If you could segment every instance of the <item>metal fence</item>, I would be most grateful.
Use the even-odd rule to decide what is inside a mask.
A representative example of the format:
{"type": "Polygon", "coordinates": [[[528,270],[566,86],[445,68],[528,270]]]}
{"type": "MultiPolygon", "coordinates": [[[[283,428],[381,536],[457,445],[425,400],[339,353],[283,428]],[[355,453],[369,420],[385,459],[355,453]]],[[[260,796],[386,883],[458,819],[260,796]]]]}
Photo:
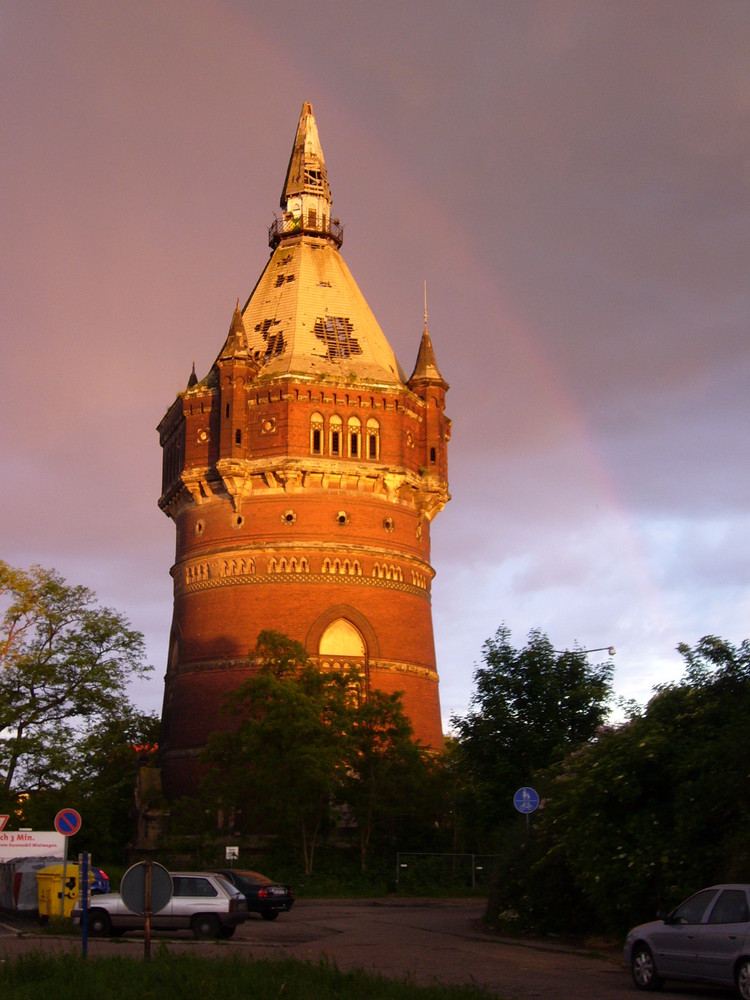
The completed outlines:
{"type": "Polygon", "coordinates": [[[396,885],[406,888],[431,888],[445,886],[468,886],[472,889],[489,878],[493,863],[500,855],[491,855],[418,852],[398,852],[396,858],[396,885]]]}

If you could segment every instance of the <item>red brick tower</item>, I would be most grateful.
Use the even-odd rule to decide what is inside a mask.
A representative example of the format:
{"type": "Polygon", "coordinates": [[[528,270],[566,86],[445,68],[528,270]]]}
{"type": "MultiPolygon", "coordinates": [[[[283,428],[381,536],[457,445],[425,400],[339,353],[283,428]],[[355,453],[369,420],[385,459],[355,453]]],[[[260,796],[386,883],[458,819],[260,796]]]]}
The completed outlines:
{"type": "Polygon", "coordinates": [[[238,686],[253,668],[247,657],[261,630],[274,629],[302,642],[313,660],[328,668],[345,663],[359,664],[370,686],[387,692],[400,691],[417,738],[428,746],[440,746],[442,735],[431,610],[430,522],[449,499],[446,456],[451,424],[444,411],[447,386],[438,369],[425,321],[413,374],[407,379],[340,254],[342,227],[331,215],[331,196],[312,106],[303,106],[281,198],[282,213],[269,230],[270,258],[243,309],[237,302],[226,341],[207,375],[199,381],[194,372],[158,427],[163,454],[162,510],[175,522],[174,606],[162,718],[163,785],[170,798],[193,791],[198,756],[210,733],[223,725],[220,710],[223,693],[238,686]]]}

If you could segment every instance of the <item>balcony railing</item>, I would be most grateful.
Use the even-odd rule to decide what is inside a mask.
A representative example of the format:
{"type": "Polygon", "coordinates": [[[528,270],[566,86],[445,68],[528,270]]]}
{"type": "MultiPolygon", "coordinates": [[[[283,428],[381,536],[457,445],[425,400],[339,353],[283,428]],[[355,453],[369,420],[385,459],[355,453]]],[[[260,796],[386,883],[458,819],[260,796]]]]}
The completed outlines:
{"type": "Polygon", "coordinates": [[[331,239],[339,249],[343,241],[343,227],[337,219],[326,218],[318,220],[309,218],[305,221],[303,217],[294,218],[275,218],[268,231],[268,238],[269,246],[275,248],[284,237],[301,234],[326,237],[331,239]]]}

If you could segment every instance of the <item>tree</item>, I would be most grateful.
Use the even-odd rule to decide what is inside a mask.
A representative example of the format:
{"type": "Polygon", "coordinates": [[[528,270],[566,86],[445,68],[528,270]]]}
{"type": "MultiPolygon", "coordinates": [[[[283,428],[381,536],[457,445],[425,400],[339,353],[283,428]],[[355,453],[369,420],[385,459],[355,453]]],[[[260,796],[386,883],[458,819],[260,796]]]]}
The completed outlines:
{"type": "Polygon", "coordinates": [[[306,874],[311,874],[317,842],[333,818],[353,818],[359,842],[361,867],[364,871],[373,837],[391,837],[402,822],[424,810],[424,792],[434,783],[421,750],[412,740],[412,729],[404,713],[400,695],[366,690],[363,676],[356,670],[321,671],[308,660],[304,647],[279,633],[263,632],[251,656],[259,671],[227,699],[227,714],[232,726],[210,738],[203,758],[209,769],[200,794],[228,816],[241,817],[242,830],[285,836],[300,848],[306,874]]]}
{"type": "Polygon", "coordinates": [[[147,674],[152,668],[144,663],[143,635],[131,629],[126,619],[111,609],[98,606],[95,595],[85,587],[68,585],[55,571],[33,566],[27,573],[0,562],[0,602],[3,610],[0,628],[0,790],[7,810],[23,796],[64,786],[81,767],[90,740],[98,729],[135,713],[126,696],[128,682],[147,674]]]}
{"type": "Polygon", "coordinates": [[[345,765],[342,769],[337,795],[356,822],[360,851],[361,871],[366,871],[368,853],[374,832],[384,833],[390,828],[392,835],[403,818],[425,808],[424,791],[429,775],[423,753],[413,739],[413,729],[405,716],[399,692],[391,695],[374,689],[351,706],[346,722],[345,765]]]}
{"type": "Polygon", "coordinates": [[[303,646],[276,632],[262,632],[250,658],[260,665],[258,674],[248,679],[227,700],[226,711],[233,728],[210,736],[203,758],[210,770],[202,788],[227,815],[242,813],[242,825],[263,833],[282,833],[300,848],[306,873],[311,874],[318,838],[327,821],[330,802],[334,795],[342,760],[346,680],[339,672],[323,673],[310,664],[303,646]]]}
{"type": "MultiPolygon", "coordinates": [[[[746,832],[750,819],[750,775],[742,749],[746,745],[750,712],[750,641],[736,647],[714,636],[705,636],[692,648],[682,643],[678,648],[685,661],[685,674],[679,683],[659,686],[644,711],[635,713],[622,725],[601,729],[594,739],[572,751],[562,765],[541,778],[546,789],[544,806],[535,822],[532,864],[526,864],[523,891],[526,925],[536,930],[572,929],[572,912],[581,931],[597,927],[619,932],[662,909],[668,909],[703,885],[744,880],[750,861],[746,832]]],[[[497,897],[507,906],[508,884],[497,897]]]]}
{"type": "Polygon", "coordinates": [[[584,651],[576,650],[557,653],[546,636],[537,630],[530,631],[526,647],[518,651],[511,645],[509,628],[504,625],[483,646],[484,665],[476,669],[474,676],[476,689],[472,696],[470,713],[463,717],[453,717],[452,722],[459,741],[463,761],[476,793],[476,825],[494,825],[503,816],[512,815],[512,795],[517,788],[529,782],[537,771],[562,758],[565,753],[592,738],[607,716],[611,695],[612,662],[590,665],[584,651]]]}

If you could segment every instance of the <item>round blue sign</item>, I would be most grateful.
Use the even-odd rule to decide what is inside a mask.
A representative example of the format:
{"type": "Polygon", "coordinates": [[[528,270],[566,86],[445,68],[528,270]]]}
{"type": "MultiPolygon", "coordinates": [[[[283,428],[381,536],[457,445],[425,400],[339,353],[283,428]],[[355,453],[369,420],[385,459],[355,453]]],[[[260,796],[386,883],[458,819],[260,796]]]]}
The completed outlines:
{"type": "Polygon", "coordinates": [[[516,810],[523,814],[529,814],[535,811],[539,805],[539,795],[532,787],[522,787],[515,793],[513,802],[516,810]]]}

